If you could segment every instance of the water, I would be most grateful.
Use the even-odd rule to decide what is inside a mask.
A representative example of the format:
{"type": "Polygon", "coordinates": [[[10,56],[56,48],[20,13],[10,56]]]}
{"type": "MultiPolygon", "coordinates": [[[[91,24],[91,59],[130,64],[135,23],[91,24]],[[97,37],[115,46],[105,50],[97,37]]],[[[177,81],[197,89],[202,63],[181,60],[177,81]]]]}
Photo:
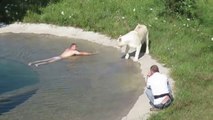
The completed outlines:
{"type": "Polygon", "coordinates": [[[0,58],[0,94],[17,89],[23,87],[27,85],[31,85],[36,83],[37,81],[38,83],[38,79],[35,72],[29,67],[26,65],[18,62],[14,60],[4,59],[5,58],[0,58]]]}
{"type": "Polygon", "coordinates": [[[3,57],[1,57],[0,60],[0,115],[5,112],[7,112],[12,109],[16,107],[18,105],[22,103],[26,100],[33,94],[36,92],[36,89],[31,89],[29,92],[29,89],[24,91],[25,92],[16,92],[14,95],[14,91],[18,89],[20,89],[24,87],[33,85],[37,83],[38,82],[38,78],[35,72],[29,67],[25,64],[22,63],[15,60],[7,59],[3,57]]]}
{"type": "Polygon", "coordinates": [[[79,50],[92,52],[96,50],[99,54],[91,56],[76,56],[63,60],[36,68],[31,66],[30,70],[36,72],[37,76],[40,80],[37,87],[37,91],[32,94],[32,96],[23,103],[17,106],[8,112],[6,112],[0,116],[0,120],[69,120],[120,120],[123,116],[127,114],[138,98],[138,97],[143,91],[144,84],[140,72],[139,64],[134,63],[130,60],[121,59],[122,53],[111,47],[107,47],[97,44],[81,40],[74,39],[70,39],[63,37],[59,37],[48,35],[20,34],[15,34],[10,33],[6,34],[1,34],[0,43],[1,58],[8,60],[15,60],[26,65],[31,61],[52,57],[58,55],[73,42],[77,43],[79,50]]]}
{"type": "Polygon", "coordinates": [[[33,89],[35,90],[25,92],[25,93],[15,95],[10,97],[2,98],[0,101],[0,115],[2,115],[2,113],[8,112],[12,109],[14,108],[20,104],[21,104],[26,100],[32,96],[32,95],[36,93],[36,89],[33,89]]]}

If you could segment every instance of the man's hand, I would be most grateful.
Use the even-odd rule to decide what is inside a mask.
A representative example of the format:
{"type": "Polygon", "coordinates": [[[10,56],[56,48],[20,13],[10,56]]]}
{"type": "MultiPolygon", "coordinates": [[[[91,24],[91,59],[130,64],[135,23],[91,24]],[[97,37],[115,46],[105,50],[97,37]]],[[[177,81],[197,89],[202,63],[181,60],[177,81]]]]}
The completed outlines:
{"type": "Polygon", "coordinates": [[[147,77],[150,77],[152,75],[150,71],[147,75],[147,77]]]}

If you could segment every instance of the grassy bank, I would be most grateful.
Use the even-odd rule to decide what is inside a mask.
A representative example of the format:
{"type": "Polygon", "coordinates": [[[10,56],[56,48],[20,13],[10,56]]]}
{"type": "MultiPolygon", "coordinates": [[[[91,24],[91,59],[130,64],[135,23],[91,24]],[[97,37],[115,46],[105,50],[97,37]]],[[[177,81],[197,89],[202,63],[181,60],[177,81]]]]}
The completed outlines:
{"type": "Polygon", "coordinates": [[[116,38],[121,34],[124,34],[128,31],[134,29],[138,22],[147,25],[150,32],[150,39],[151,43],[150,48],[150,53],[154,58],[167,65],[172,71],[172,78],[176,81],[175,90],[175,101],[173,105],[167,109],[153,115],[150,119],[155,120],[163,120],[167,119],[172,120],[209,120],[213,118],[213,105],[211,92],[213,92],[213,21],[212,9],[213,3],[211,0],[197,0],[196,7],[198,8],[190,10],[197,13],[195,17],[189,18],[183,15],[177,14],[165,14],[165,6],[163,2],[159,0],[83,0],[53,0],[55,1],[36,9],[27,9],[25,14],[22,19],[25,22],[34,22],[55,24],[59,25],[80,27],[86,30],[97,31],[116,38]]]}

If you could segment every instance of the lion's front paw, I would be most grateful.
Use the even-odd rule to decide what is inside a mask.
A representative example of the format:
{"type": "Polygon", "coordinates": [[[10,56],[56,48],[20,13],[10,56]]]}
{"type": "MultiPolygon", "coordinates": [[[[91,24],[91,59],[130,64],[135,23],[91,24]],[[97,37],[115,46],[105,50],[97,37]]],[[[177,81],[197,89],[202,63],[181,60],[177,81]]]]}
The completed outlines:
{"type": "Polygon", "coordinates": [[[126,54],[125,59],[129,59],[129,54],[126,54]]]}

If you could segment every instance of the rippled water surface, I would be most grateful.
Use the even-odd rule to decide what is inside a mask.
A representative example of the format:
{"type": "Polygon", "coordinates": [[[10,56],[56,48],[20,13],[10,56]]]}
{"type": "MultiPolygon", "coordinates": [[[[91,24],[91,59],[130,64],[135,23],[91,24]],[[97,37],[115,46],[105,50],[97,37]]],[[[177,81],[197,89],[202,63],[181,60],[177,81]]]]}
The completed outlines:
{"type": "MultiPolygon", "coordinates": [[[[36,86],[25,88],[26,87],[17,88],[10,93],[10,92],[3,96],[17,96],[18,92],[16,91],[21,91],[21,93],[27,92],[36,89],[36,92],[24,102],[7,112],[0,115],[0,120],[120,120],[123,116],[127,114],[138,98],[138,97],[143,91],[144,84],[140,72],[139,64],[134,63],[130,60],[121,59],[122,54],[114,48],[100,45],[82,40],[72,39],[64,37],[59,37],[48,35],[22,34],[16,34],[8,33],[6,34],[0,34],[0,59],[5,61],[12,60],[9,62],[18,62],[27,65],[28,62],[51,57],[58,55],[73,42],[77,43],[79,50],[92,52],[96,51],[100,53],[92,56],[76,56],[50,64],[37,67],[30,67],[28,72],[31,71],[35,72],[36,76],[39,80],[39,82],[36,86]]],[[[1,93],[0,98],[4,95],[1,93]]],[[[20,70],[24,66],[20,66],[20,70]]]]}

